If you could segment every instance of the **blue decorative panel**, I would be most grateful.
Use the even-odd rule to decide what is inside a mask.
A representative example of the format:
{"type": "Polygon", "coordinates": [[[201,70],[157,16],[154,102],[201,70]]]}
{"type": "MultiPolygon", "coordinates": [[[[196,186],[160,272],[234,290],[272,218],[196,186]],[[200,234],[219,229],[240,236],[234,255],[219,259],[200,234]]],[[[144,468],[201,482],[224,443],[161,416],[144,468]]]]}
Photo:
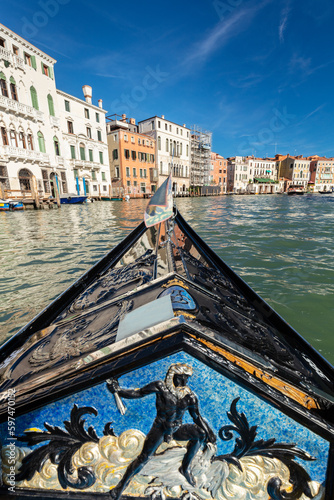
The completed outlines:
{"type": "MultiPolygon", "coordinates": [[[[103,383],[23,416],[16,418],[16,435],[26,437],[16,452],[18,466],[22,463],[23,455],[26,468],[32,467],[31,451],[43,446],[50,446],[45,465],[30,478],[17,470],[18,487],[55,489],[68,488],[102,492],[111,490],[114,500],[124,491],[128,495],[154,497],[157,493],[178,498],[189,492],[203,499],[246,498],[250,500],[266,498],[266,490],[271,496],[291,487],[289,480],[295,479],[302,489],[295,498],[307,499],[314,495],[320,499],[323,492],[329,451],[329,443],[249,392],[186,353],[180,352],[124,375],[118,380],[123,403],[126,409],[123,416],[118,409],[114,396],[103,383]],[[56,457],[55,439],[52,445],[52,436],[60,436],[56,425],[79,442],[71,457],[74,468],[81,469],[75,480],[62,461],[64,450],[56,457]],[[173,364],[183,364],[170,373],[173,389],[165,377],[173,364]],[[122,491],[120,484],[127,473],[129,477],[122,491]],[[147,386],[146,390],[134,393],[128,390],[147,386]],[[47,440],[41,438],[46,433],[45,422],[49,423],[47,440]],[[83,407],[94,407],[97,411],[88,410],[83,407]]],[[[6,446],[7,425],[1,425],[2,440],[6,446]]],[[[4,448],[4,480],[6,483],[6,452],[4,448]]],[[[108,384],[118,390],[117,382],[113,381],[108,384]]],[[[43,449],[35,455],[44,455],[43,449]]]]}

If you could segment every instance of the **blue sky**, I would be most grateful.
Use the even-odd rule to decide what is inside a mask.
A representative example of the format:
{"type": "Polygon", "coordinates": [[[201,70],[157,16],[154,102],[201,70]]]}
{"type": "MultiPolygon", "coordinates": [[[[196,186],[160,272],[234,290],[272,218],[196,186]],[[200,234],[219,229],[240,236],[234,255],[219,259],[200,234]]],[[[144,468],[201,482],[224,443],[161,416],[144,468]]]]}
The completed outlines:
{"type": "Polygon", "coordinates": [[[124,112],[138,121],[154,115],[164,114],[166,118],[189,127],[193,124],[213,132],[213,150],[226,157],[237,154],[263,156],[279,153],[334,156],[334,101],[333,97],[334,59],[333,43],[334,3],[330,0],[220,0],[208,1],[192,0],[161,2],[140,2],[132,0],[125,2],[74,0],[12,0],[2,2],[0,22],[58,60],[55,69],[57,88],[82,98],[81,85],[90,84],[93,88],[93,102],[100,98],[109,114],[124,112]]]}

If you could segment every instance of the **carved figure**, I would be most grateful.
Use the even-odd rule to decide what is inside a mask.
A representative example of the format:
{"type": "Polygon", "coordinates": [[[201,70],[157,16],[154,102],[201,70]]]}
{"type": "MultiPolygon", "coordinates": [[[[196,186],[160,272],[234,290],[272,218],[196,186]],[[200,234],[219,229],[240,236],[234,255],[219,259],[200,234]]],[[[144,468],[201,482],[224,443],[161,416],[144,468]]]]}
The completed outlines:
{"type": "Polygon", "coordinates": [[[124,490],[135,475],[141,471],[144,466],[162,443],[169,442],[173,439],[180,441],[188,441],[187,450],[184,456],[179,470],[191,485],[195,487],[195,480],[190,470],[190,464],[201,446],[210,442],[215,444],[216,438],[209,424],[200,416],[197,397],[187,385],[188,378],[192,375],[192,368],[188,365],[179,363],[171,365],[166,375],[165,381],[154,381],[139,389],[121,389],[117,380],[113,379],[107,382],[107,387],[111,393],[130,399],[142,398],[150,394],[156,393],[156,406],[157,414],[152,426],[146,437],[143,448],[140,454],[128,467],[124,475],[116,487],[110,491],[110,495],[113,500],[118,500],[124,490]],[[195,424],[182,424],[182,418],[187,410],[195,424]]]}

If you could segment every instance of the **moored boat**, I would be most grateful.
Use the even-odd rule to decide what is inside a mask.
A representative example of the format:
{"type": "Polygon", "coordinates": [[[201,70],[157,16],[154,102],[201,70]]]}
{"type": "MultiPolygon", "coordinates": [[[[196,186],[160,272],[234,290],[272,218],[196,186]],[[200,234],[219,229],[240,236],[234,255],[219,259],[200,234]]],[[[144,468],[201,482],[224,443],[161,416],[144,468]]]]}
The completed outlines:
{"type": "Polygon", "coordinates": [[[14,211],[23,210],[24,208],[24,206],[22,202],[20,201],[8,199],[6,200],[0,200],[0,211],[14,211]]]}
{"type": "Polygon", "coordinates": [[[304,195],[305,193],[305,192],[304,188],[300,185],[291,185],[288,187],[287,194],[290,195],[304,195]]]}
{"type": "Polygon", "coordinates": [[[60,203],[63,204],[81,204],[85,202],[87,200],[88,196],[84,195],[86,196],[71,194],[67,194],[69,195],[61,195],[60,198],[60,203]]]}
{"type": "Polygon", "coordinates": [[[128,236],[0,349],[0,395],[1,437],[3,445],[3,494],[12,493],[11,498],[104,498],[147,498],[220,499],[333,499],[334,476],[334,369],[291,327],[212,251],[171,205],[171,184],[168,179],[150,200],[143,222],[128,236]],[[15,423],[11,420],[15,407],[15,423]]]}

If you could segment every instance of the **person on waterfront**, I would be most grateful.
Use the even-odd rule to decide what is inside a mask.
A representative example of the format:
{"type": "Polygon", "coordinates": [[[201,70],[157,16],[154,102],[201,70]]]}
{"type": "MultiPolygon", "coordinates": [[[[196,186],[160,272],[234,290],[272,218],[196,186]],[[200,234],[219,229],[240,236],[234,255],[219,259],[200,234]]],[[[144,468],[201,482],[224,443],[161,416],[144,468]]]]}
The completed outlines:
{"type": "Polygon", "coordinates": [[[168,443],[173,439],[181,441],[188,441],[187,450],[184,456],[179,470],[191,485],[195,487],[195,481],[190,469],[191,462],[202,445],[208,442],[216,443],[216,436],[206,421],[201,417],[198,407],[198,398],[187,385],[188,378],[194,373],[189,365],[178,363],[170,366],[166,375],[165,381],[154,381],[139,389],[121,389],[116,378],[107,383],[107,388],[112,393],[128,399],[142,398],[150,394],[156,393],[156,406],[157,414],[152,426],[146,437],[141,453],[128,467],[120,482],[110,491],[110,495],[113,500],[118,500],[123,492],[130,482],[134,475],[140,472],[160,445],[164,442],[168,443]],[[182,417],[187,410],[191,416],[195,424],[182,424],[182,417]]]}

